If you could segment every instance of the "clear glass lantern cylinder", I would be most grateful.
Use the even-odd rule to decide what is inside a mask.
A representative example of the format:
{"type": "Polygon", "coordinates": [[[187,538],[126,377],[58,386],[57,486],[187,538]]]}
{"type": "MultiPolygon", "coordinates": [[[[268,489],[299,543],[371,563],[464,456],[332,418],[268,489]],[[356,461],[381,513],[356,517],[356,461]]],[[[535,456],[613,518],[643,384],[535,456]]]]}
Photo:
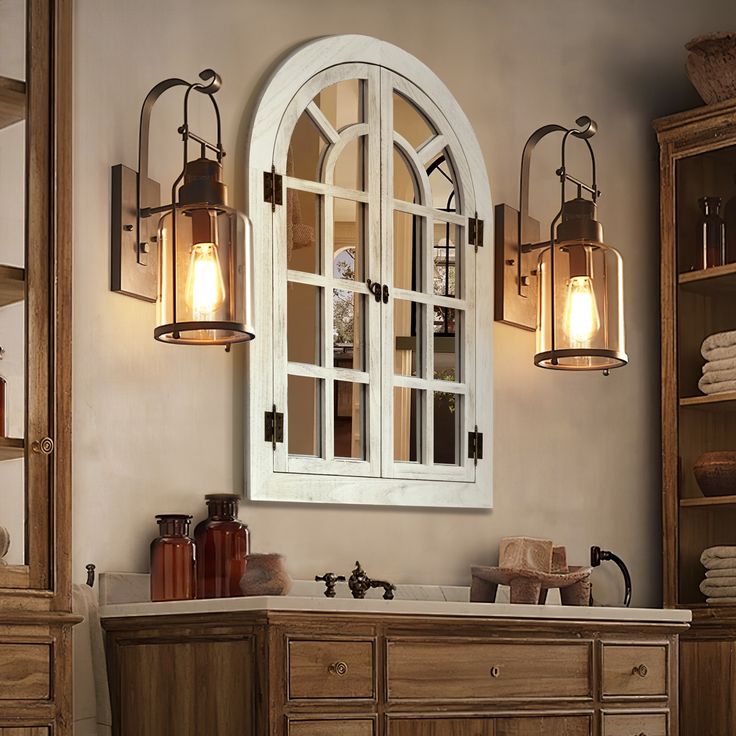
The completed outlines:
{"type": "Polygon", "coordinates": [[[538,277],[539,283],[535,365],[542,367],[563,370],[608,370],[625,365],[628,361],[625,349],[625,339],[623,305],[623,269],[622,258],[617,250],[600,242],[584,239],[557,242],[541,251],[538,263],[538,277]]]}
{"type": "Polygon", "coordinates": [[[193,345],[222,345],[253,339],[252,237],[250,221],[241,213],[222,204],[178,204],[161,218],[158,231],[159,253],[159,284],[157,322],[154,337],[163,342],[193,345]]]}

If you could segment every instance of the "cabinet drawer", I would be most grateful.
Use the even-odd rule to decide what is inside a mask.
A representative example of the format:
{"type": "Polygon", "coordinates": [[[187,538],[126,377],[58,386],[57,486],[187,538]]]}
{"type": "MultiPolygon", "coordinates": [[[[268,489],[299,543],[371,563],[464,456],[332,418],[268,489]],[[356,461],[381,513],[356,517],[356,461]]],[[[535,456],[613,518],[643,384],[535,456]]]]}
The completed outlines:
{"type": "Polygon", "coordinates": [[[343,719],[335,719],[333,720],[317,720],[289,721],[288,736],[374,736],[373,720],[343,719]]]}
{"type": "Polygon", "coordinates": [[[24,643],[0,643],[0,700],[46,700],[50,698],[50,671],[51,647],[46,644],[24,643]]]}
{"type": "Polygon", "coordinates": [[[604,698],[631,697],[641,696],[662,697],[666,696],[668,691],[667,685],[668,651],[666,644],[644,645],[623,645],[607,643],[602,645],[602,694],[604,698]]]}
{"type": "Polygon", "coordinates": [[[603,713],[602,736],[668,736],[668,713],[603,713]]]}
{"type": "Polygon", "coordinates": [[[374,685],[374,647],[372,641],[311,641],[291,640],[288,647],[289,699],[332,698],[373,698],[375,690],[374,685]]]}
{"type": "Polygon", "coordinates": [[[546,700],[551,699],[582,699],[591,697],[591,645],[587,642],[551,643],[496,642],[492,643],[444,640],[415,642],[407,641],[392,641],[388,643],[388,699],[437,699],[441,700],[502,699],[546,700]]]}

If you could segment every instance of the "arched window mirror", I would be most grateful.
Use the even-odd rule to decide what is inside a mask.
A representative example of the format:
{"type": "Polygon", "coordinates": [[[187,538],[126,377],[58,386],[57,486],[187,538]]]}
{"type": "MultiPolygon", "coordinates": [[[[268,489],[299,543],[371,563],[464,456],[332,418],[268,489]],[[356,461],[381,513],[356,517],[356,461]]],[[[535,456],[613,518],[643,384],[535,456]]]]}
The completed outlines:
{"type": "Polygon", "coordinates": [[[248,441],[246,461],[249,498],[271,500],[469,507],[491,506],[491,385],[492,266],[491,237],[491,200],[482,156],[471,126],[448,90],[426,66],[399,48],[364,36],[321,38],[297,50],[276,71],[263,92],[252,124],[249,152],[249,212],[254,220],[257,341],[248,347],[248,441]]]}

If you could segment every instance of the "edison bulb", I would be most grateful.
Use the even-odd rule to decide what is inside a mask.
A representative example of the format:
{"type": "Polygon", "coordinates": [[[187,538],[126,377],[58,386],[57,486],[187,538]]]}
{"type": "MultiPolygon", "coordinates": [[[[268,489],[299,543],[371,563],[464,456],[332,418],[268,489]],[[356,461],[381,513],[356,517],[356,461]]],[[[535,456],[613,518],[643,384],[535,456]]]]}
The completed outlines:
{"type": "Polygon", "coordinates": [[[225,301],[225,287],[217,251],[217,246],[213,243],[196,243],[192,246],[185,290],[185,298],[192,311],[195,318],[208,319],[225,301]]]}
{"type": "Polygon", "coordinates": [[[569,279],[567,283],[567,293],[563,319],[563,328],[571,345],[576,346],[588,346],[600,328],[600,318],[594,292],[592,279],[588,276],[576,276],[569,279]]]}

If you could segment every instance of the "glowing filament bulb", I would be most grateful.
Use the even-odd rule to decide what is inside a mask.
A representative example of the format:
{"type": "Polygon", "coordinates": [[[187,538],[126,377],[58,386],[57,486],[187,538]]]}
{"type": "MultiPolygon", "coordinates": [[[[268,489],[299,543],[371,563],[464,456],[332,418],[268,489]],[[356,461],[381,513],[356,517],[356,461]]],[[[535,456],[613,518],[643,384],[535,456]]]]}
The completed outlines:
{"type": "Polygon", "coordinates": [[[217,246],[213,243],[195,243],[192,247],[186,285],[185,298],[192,311],[195,318],[204,319],[209,318],[223,303],[225,299],[225,287],[217,252],[217,246]]]}
{"type": "Polygon", "coordinates": [[[600,319],[593,287],[592,279],[588,276],[576,276],[569,279],[567,286],[567,293],[563,321],[563,328],[572,346],[588,346],[600,328],[600,319]]]}

